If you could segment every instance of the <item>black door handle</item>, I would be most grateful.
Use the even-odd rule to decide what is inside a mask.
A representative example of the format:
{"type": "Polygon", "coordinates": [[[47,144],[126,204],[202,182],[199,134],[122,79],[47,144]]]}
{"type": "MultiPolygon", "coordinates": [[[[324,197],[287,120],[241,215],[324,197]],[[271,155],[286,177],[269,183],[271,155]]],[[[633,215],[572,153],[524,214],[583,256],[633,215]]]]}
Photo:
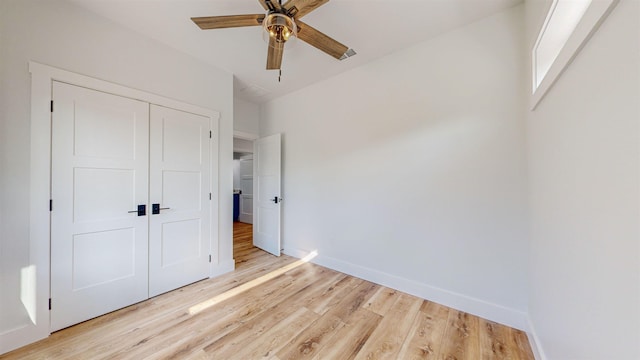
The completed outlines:
{"type": "Polygon", "coordinates": [[[280,198],[276,196],[272,199],[269,200],[272,201],[277,204],[282,201],[282,198],[280,198]]]}
{"type": "Polygon", "coordinates": [[[128,211],[128,213],[137,213],[137,216],[145,216],[146,214],[146,204],[142,204],[144,205],[139,205],[137,206],[137,210],[128,211]]]}
{"type": "Polygon", "coordinates": [[[161,209],[162,210],[166,210],[171,208],[167,207],[161,208],[159,203],[154,203],[156,204],[152,204],[152,214],[160,214],[161,209]]]}

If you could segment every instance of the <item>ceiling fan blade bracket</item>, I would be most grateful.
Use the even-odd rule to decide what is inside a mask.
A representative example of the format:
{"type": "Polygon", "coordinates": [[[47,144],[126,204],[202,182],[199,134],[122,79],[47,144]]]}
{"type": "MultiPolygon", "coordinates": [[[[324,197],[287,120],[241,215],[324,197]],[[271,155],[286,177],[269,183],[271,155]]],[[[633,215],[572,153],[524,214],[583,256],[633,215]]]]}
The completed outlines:
{"type": "Polygon", "coordinates": [[[294,17],[295,19],[296,13],[297,15],[299,11],[297,7],[294,6],[287,11],[287,15],[290,17],[294,17]]]}
{"type": "Polygon", "coordinates": [[[289,0],[282,6],[286,14],[297,19],[301,18],[328,2],[330,0],[289,0]]]}
{"type": "Polygon", "coordinates": [[[276,1],[277,2],[275,2],[271,0],[264,0],[263,3],[265,5],[266,9],[269,13],[278,12],[282,9],[282,7],[280,3],[276,1]]]}

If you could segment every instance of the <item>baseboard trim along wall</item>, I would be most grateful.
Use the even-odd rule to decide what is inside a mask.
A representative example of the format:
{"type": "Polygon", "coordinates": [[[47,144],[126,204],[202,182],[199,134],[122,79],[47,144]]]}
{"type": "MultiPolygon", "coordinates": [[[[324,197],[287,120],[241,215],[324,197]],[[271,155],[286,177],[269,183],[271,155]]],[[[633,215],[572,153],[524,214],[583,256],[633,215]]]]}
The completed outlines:
{"type": "MultiPolygon", "coordinates": [[[[353,276],[425,299],[477,316],[524,331],[528,333],[529,329],[529,321],[525,312],[520,311],[443,289],[375,270],[319,254],[310,261],[310,262],[353,276]]],[[[282,251],[287,255],[298,258],[306,257],[311,252],[293,248],[286,248],[282,251]]]]}
{"type": "Polygon", "coordinates": [[[548,359],[545,354],[541,346],[540,340],[536,332],[533,324],[531,321],[530,317],[527,317],[528,328],[527,333],[529,342],[533,353],[536,360],[546,360],[548,359]]]}

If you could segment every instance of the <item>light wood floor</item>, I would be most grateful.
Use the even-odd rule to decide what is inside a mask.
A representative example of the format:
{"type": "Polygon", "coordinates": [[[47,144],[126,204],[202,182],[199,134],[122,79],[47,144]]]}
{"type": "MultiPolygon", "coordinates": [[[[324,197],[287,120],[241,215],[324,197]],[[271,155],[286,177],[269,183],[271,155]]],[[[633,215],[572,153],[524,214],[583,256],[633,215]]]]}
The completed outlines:
{"type": "Polygon", "coordinates": [[[527,337],[523,332],[331,270],[286,256],[275,257],[251,246],[251,225],[236,223],[234,227],[234,257],[236,261],[236,271],[214,279],[202,281],[52,334],[49,338],[4,355],[1,359],[311,359],[533,359],[527,337]]]}

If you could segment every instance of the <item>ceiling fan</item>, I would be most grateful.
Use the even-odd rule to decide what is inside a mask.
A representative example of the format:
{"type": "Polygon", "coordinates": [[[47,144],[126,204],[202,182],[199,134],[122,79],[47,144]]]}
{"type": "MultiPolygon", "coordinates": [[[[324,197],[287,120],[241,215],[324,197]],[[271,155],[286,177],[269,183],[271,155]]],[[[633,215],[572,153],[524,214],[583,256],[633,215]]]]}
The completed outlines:
{"type": "Polygon", "coordinates": [[[225,28],[253,26],[258,26],[262,25],[269,42],[266,70],[280,70],[285,43],[293,37],[300,39],[339,60],[343,60],[356,54],[355,51],[301,21],[301,18],[330,0],[290,0],[283,4],[277,0],[258,0],[267,14],[256,14],[221,16],[195,17],[190,19],[203,30],[225,28]]]}

